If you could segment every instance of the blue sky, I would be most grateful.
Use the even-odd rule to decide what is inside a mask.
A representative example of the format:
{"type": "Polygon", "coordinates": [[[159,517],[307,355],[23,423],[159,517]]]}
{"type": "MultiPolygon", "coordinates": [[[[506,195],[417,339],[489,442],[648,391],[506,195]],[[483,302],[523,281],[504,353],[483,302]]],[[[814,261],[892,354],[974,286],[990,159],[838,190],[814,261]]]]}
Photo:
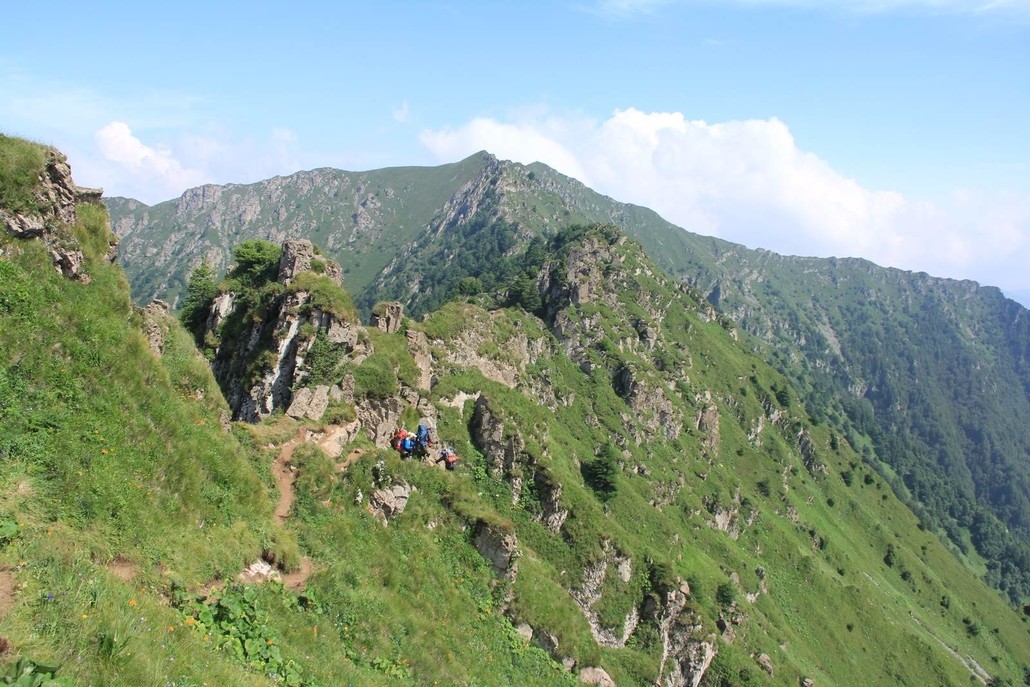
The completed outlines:
{"type": "Polygon", "coordinates": [[[0,47],[0,130],[56,145],[69,154],[78,183],[105,186],[106,193],[159,202],[201,183],[245,182],[323,165],[353,170],[450,162],[482,149],[523,162],[542,161],[619,200],[647,205],[686,229],[788,254],[865,257],[881,264],[995,285],[1027,305],[1030,295],[1030,0],[573,0],[567,2],[331,3],[49,3],[45,19],[29,2],[5,7],[6,36],[0,47]]]}

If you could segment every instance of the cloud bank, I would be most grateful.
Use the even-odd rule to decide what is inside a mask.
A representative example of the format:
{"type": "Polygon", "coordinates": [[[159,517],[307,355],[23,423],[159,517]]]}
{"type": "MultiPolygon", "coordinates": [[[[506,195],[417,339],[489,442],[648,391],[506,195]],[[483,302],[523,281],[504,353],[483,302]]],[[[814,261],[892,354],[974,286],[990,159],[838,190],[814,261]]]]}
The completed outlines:
{"type": "Polygon", "coordinates": [[[146,145],[136,137],[126,123],[115,121],[97,131],[94,138],[98,149],[106,160],[136,178],[139,184],[174,191],[203,183],[206,179],[204,173],[198,170],[186,168],[176,159],[167,147],[154,148],[146,145]]]}
{"type": "Polygon", "coordinates": [[[898,191],[869,189],[836,171],[827,161],[798,147],[787,125],[778,119],[711,122],[687,119],[682,113],[650,113],[629,109],[616,111],[605,121],[554,118],[507,122],[479,118],[457,128],[422,132],[421,141],[440,162],[456,160],[482,149],[522,163],[541,161],[615,199],[649,207],[688,230],[782,253],[813,256],[863,257],[883,265],[978,281],[1014,291],[1030,289],[1030,194],[961,190],[934,201],[909,198],[898,191]]]}

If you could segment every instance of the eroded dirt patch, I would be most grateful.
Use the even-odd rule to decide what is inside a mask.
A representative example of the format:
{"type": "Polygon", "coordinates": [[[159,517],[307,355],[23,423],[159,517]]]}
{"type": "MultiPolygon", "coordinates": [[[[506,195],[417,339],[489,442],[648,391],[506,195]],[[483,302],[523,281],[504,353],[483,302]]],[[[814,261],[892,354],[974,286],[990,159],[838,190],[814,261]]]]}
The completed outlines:
{"type": "Polygon", "coordinates": [[[123,582],[129,582],[133,580],[138,576],[139,572],[138,566],[131,561],[121,558],[116,558],[106,566],[109,572],[123,582]]]}
{"type": "Polygon", "coordinates": [[[16,599],[17,580],[13,572],[6,570],[0,570],[0,619],[4,616],[8,610],[14,606],[16,599]]]}

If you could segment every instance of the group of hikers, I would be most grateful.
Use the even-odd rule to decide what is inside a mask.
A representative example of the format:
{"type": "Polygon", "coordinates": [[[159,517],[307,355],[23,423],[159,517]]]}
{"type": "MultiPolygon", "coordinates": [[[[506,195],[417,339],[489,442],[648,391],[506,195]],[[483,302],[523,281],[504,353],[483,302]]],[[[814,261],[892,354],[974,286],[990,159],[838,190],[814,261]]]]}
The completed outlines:
{"type": "MultiPolygon", "coordinates": [[[[399,452],[402,459],[406,460],[415,455],[421,459],[429,456],[434,449],[433,433],[431,428],[424,424],[419,424],[415,434],[399,427],[391,438],[391,447],[399,452]]],[[[460,459],[451,447],[445,447],[440,450],[439,457],[432,462],[436,464],[444,463],[447,470],[454,470],[460,459]]]]}

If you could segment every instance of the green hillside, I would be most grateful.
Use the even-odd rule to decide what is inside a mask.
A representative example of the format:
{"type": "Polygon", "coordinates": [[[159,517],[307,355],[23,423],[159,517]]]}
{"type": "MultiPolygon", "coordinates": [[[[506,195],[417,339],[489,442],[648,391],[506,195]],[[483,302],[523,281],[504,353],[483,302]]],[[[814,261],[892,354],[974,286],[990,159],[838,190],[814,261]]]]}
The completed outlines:
{"type": "Polygon", "coordinates": [[[110,240],[103,208],[80,202],[73,222],[38,238],[3,237],[0,264],[0,505],[0,660],[8,674],[32,661],[73,685],[573,684],[602,670],[618,684],[793,685],[804,684],[962,685],[976,680],[1020,685],[1030,664],[1029,624],[965,569],[893,494],[888,485],[829,423],[813,424],[798,387],[752,354],[733,322],[715,312],[700,293],[671,280],[615,228],[563,228],[541,250],[532,314],[479,293],[394,329],[360,328],[355,348],[319,362],[322,379],[349,387],[343,407],[317,422],[275,413],[256,424],[228,424],[228,408],[189,333],[158,311],[133,308],[121,270],[107,261],[110,240]],[[367,410],[397,412],[406,427],[431,416],[440,440],[463,458],[453,473],[426,461],[406,460],[368,432],[367,410]],[[54,271],[48,241],[83,250],[84,264],[74,280],[54,271]],[[262,559],[284,582],[239,584],[236,577],[262,559]],[[360,424],[334,454],[322,448],[329,437],[360,424]],[[412,380],[422,365],[429,365],[427,389],[412,380]],[[403,490],[403,505],[386,508],[382,499],[403,490]]]}
{"type": "Polygon", "coordinates": [[[357,173],[317,170],[246,186],[204,187],[152,208],[122,199],[108,199],[135,297],[144,301],[159,295],[176,304],[193,267],[206,260],[218,270],[227,266],[233,245],[244,238],[311,238],[344,267],[345,283],[366,315],[377,301],[399,300],[414,318],[430,312],[456,297],[487,293],[498,303],[536,309],[535,276],[547,239],[569,224],[612,223],[638,241],[661,268],[699,290],[719,311],[738,323],[751,348],[795,383],[814,421],[828,423],[862,450],[862,456],[919,515],[925,526],[947,538],[957,555],[1017,605],[1030,600],[1030,443],[1030,334],[1027,311],[992,288],[878,267],[865,261],[784,257],[683,231],[646,208],[616,202],[539,163],[528,166],[502,162],[482,152],[454,165],[357,173]]]}

